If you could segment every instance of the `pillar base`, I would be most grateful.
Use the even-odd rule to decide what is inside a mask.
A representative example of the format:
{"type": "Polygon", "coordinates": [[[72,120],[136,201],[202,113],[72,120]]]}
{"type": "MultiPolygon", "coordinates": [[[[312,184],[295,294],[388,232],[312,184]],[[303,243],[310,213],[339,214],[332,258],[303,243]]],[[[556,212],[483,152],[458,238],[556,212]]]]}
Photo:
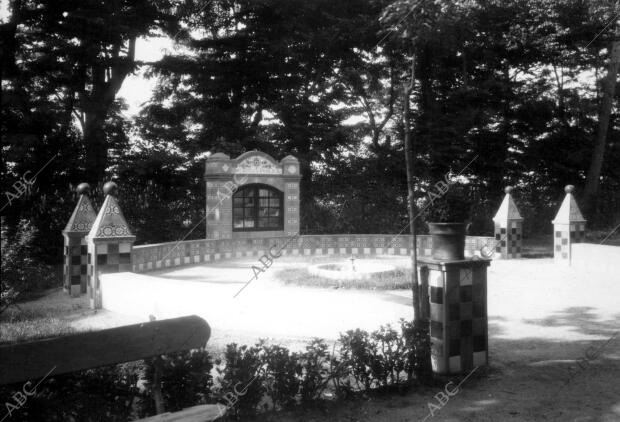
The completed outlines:
{"type": "Polygon", "coordinates": [[[82,293],[80,285],[71,285],[69,289],[65,288],[63,288],[63,291],[72,297],[79,297],[81,294],[82,293]]]}
{"type": "Polygon", "coordinates": [[[421,257],[418,261],[421,267],[426,267],[428,271],[420,271],[428,279],[430,307],[431,360],[433,373],[449,375],[470,372],[473,368],[488,364],[488,328],[487,305],[487,282],[486,275],[490,260],[479,259],[452,261],[440,261],[421,257]]]}

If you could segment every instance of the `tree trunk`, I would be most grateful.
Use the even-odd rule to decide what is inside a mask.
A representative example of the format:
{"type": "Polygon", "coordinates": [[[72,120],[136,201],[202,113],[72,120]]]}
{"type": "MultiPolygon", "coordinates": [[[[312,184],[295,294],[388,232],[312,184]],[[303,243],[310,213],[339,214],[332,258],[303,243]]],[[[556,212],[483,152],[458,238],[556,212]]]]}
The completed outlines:
{"type": "Polygon", "coordinates": [[[414,51],[412,58],[410,84],[404,89],[404,109],[403,116],[408,194],[408,205],[410,225],[410,232],[412,236],[412,251],[411,255],[412,271],[412,302],[414,313],[413,325],[416,350],[414,361],[416,376],[421,379],[429,377],[431,370],[431,361],[429,327],[429,316],[421,313],[422,309],[428,311],[425,301],[429,299],[426,294],[421,294],[422,289],[418,281],[417,251],[416,216],[414,168],[416,156],[416,143],[410,125],[410,97],[415,84],[415,72],[416,56],[414,51]]]}
{"type": "Polygon", "coordinates": [[[615,91],[615,87],[617,83],[617,76],[620,63],[620,39],[616,39],[612,44],[610,59],[607,75],[603,85],[603,95],[599,118],[598,126],[594,148],[586,181],[584,193],[584,208],[589,219],[592,219],[596,209],[596,196],[599,186],[599,181],[604,158],[604,153],[615,91]]]}
{"type": "Polygon", "coordinates": [[[105,172],[107,165],[107,148],[106,135],[103,126],[105,122],[105,117],[106,113],[104,111],[87,113],[83,136],[86,149],[85,172],[85,181],[93,186],[104,182],[105,172]]]}
{"type": "Polygon", "coordinates": [[[412,58],[410,85],[404,89],[404,109],[403,118],[405,145],[406,165],[408,196],[408,205],[410,232],[413,239],[413,243],[411,259],[412,265],[412,301],[414,313],[414,321],[420,321],[420,303],[419,286],[417,274],[417,240],[415,220],[416,216],[416,211],[414,191],[414,145],[410,125],[410,96],[413,90],[415,81],[415,52],[412,58]]]}
{"type": "MultiPolygon", "coordinates": [[[[16,58],[18,43],[16,38],[17,28],[21,20],[22,10],[22,1],[13,1],[10,5],[11,14],[7,22],[0,24],[0,76],[2,81],[16,76],[18,72],[16,64],[16,58]]],[[[2,95],[2,89],[0,89],[0,99],[2,95]]]]}
{"type": "Polygon", "coordinates": [[[85,118],[83,138],[86,151],[86,162],[85,177],[87,182],[96,186],[99,182],[103,182],[107,165],[107,142],[105,128],[105,121],[119,91],[125,79],[135,66],[135,54],[136,36],[131,36],[128,41],[126,57],[120,57],[122,41],[114,45],[112,58],[116,64],[108,68],[105,64],[97,62],[91,66],[92,82],[92,88],[90,93],[83,96],[83,111],[85,118]]]}

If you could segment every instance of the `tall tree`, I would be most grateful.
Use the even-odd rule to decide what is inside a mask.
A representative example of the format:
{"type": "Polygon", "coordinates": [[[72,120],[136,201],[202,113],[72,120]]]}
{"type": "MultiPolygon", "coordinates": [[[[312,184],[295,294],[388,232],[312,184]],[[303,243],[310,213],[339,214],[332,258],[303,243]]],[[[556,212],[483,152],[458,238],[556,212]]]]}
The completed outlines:
{"type": "Polygon", "coordinates": [[[156,119],[162,116],[176,116],[175,126],[193,128],[177,140],[184,150],[194,155],[214,147],[234,155],[246,150],[257,148],[278,157],[291,153],[296,155],[302,166],[302,203],[308,204],[317,190],[312,184],[313,164],[338,154],[338,148],[348,148],[357,142],[351,135],[353,130],[341,124],[353,111],[340,105],[350,97],[337,82],[341,69],[354,67],[361,59],[354,49],[361,43],[370,43],[371,31],[364,29],[381,10],[374,3],[362,0],[346,2],[287,0],[256,1],[244,0],[219,0],[211,3],[187,22],[191,29],[186,36],[178,36],[179,52],[168,56],[155,66],[154,73],[160,77],[160,85],[153,105],[147,111],[156,119]]]}
{"type": "Polygon", "coordinates": [[[413,52],[411,60],[411,74],[409,84],[406,85],[403,91],[404,102],[403,117],[405,154],[407,181],[409,221],[409,226],[413,244],[411,259],[412,265],[412,296],[414,315],[414,320],[420,322],[424,318],[429,316],[420,314],[423,308],[421,290],[418,280],[417,251],[417,242],[416,219],[417,219],[415,189],[415,179],[414,172],[416,152],[415,149],[415,140],[412,138],[410,104],[410,98],[415,85],[415,72],[416,56],[413,52]]]}
{"type": "Polygon", "coordinates": [[[586,214],[592,215],[596,209],[596,204],[597,200],[596,196],[599,186],[599,182],[604,159],[605,148],[607,141],[607,135],[610,124],[610,119],[616,86],[619,82],[617,77],[620,64],[620,23],[615,23],[615,39],[611,42],[610,49],[611,52],[607,71],[607,75],[602,85],[603,97],[601,103],[596,136],[594,143],[594,148],[587,176],[584,194],[584,202],[586,209],[586,214]]]}
{"type": "Polygon", "coordinates": [[[28,101],[35,91],[46,91],[60,109],[65,110],[65,118],[61,120],[66,132],[77,121],[85,154],[84,164],[85,180],[96,184],[103,180],[108,163],[109,138],[105,131],[106,121],[115,107],[116,97],[125,79],[138,65],[135,59],[136,42],[138,37],[151,36],[156,31],[171,25],[171,3],[167,0],[143,0],[135,1],[119,0],[103,2],[96,0],[68,0],[61,3],[49,0],[13,0],[10,6],[12,16],[11,21],[12,49],[9,78],[14,82],[12,93],[14,103],[28,101]]]}

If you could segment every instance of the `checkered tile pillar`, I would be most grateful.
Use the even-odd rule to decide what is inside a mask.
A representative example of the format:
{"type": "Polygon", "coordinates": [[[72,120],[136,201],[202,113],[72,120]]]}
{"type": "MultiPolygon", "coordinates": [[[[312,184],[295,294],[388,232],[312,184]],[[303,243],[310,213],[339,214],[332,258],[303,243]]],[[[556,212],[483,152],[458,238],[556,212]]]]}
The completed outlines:
{"type": "Polygon", "coordinates": [[[426,258],[419,258],[421,268],[420,275],[428,278],[430,310],[431,361],[434,372],[440,374],[456,374],[470,371],[475,367],[488,364],[488,329],[487,306],[487,270],[490,260],[474,260],[443,262],[426,258]]]}
{"type": "Polygon", "coordinates": [[[571,257],[571,244],[578,243],[585,241],[585,231],[586,221],[580,211],[575,199],[572,194],[574,190],[574,186],[568,184],[565,188],[566,195],[558,212],[553,222],[554,228],[554,261],[558,263],[570,265],[571,257]]]}
{"type": "Polygon", "coordinates": [[[495,223],[495,253],[494,258],[508,259],[521,258],[522,250],[522,220],[508,220],[505,225],[495,223]]]}
{"type": "Polygon", "coordinates": [[[298,160],[294,157],[290,155],[281,160],[283,167],[284,193],[284,231],[286,235],[291,236],[299,232],[300,228],[300,166],[298,160]]]}
{"type": "Polygon", "coordinates": [[[126,241],[110,240],[95,240],[89,243],[87,260],[88,264],[88,274],[89,282],[88,295],[91,308],[96,309],[101,308],[101,289],[99,277],[101,274],[132,271],[131,256],[133,240],[126,241]]]}
{"type": "Polygon", "coordinates": [[[104,192],[107,196],[87,237],[87,247],[88,295],[91,309],[101,309],[102,301],[102,293],[99,275],[107,273],[132,272],[132,266],[131,258],[133,244],[136,238],[132,234],[124,217],[116,198],[116,184],[109,182],[104,185],[104,192]]]}
{"type": "Polygon", "coordinates": [[[87,292],[87,242],[86,238],[96,218],[96,213],[88,197],[89,185],[84,182],[77,187],[77,192],[80,196],[77,204],[63,232],[64,246],[63,287],[64,291],[74,297],[87,292]]]}
{"type": "Polygon", "coordinates": [[[234,173],[233,164],[228,155],[221,153],[216,153],[208,158],[205,166],[206,202],[206,239],[230,239],[232,236],[232,196],[238,187],[239,176],[234,173]]]}
{"type": "Polygon", "coordinates": [[[499,259],[506,259],[521,258],[522,250],[522,224],[523,220],[511,195],[513,189],[510,185],[505,188],[505,196],[496,214],[493,219],[495,229],[494,258],[499,259]]]}
{"type": "Polygon", "coordinates": [[[577,222],[568,224],[554,223],[554,259],[556,262],[570,264],[571,256],[571,245],[575,243],[580,243],[584,241],[585,237],[585,221],[583,222],[577,222]]]}
{"type": "Polygon", "coordinates": [[[68,234],[63,234],[64,240],[64,257],[63,280],[63,287],[64,291],[75,297],[87,292],[87,242],[85,237],[88,233],[78,234],[68,234]]]}
{"type": "Polygon", "coordinates": [[[232,176],[230,177],[206,182],[207,204],[207,217],[206,215],[207,238],[218,239],[230,239],[232,236],[232,197],[234,188],[232,176]]]}

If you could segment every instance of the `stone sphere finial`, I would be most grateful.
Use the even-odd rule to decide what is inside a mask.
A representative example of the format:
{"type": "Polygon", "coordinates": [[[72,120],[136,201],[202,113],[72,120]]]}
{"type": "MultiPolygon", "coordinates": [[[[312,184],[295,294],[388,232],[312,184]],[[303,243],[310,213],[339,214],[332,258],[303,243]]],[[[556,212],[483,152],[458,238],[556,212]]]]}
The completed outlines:
{"type": "Polygon", "coordinates": [[[77,194],[82,195],[88,195],[90,191],[90,185],[87,183],[81,183],[77,186],[76,190],[77,194]]]}
{"type": "Polygon", "coordinates": [[[575,186],[573,185],[566,185],[564,191],[565,189],[565,193],[570,194],[574,191],[575,186]]]}
{"type": "Polygon", "coordinates": [[[504,190],[504,191],[506,194],[510,194],[512,192],[513,188],[512,186],[506,186],[504,190]]]}
{"type": "Polygon", "coordinates": [[[117,184],[111,181],[106,183],[105,183],[103,187],[103,191],[105,195],[109,195],[114,196],[116,195],[117,188],[117,184]]]}

